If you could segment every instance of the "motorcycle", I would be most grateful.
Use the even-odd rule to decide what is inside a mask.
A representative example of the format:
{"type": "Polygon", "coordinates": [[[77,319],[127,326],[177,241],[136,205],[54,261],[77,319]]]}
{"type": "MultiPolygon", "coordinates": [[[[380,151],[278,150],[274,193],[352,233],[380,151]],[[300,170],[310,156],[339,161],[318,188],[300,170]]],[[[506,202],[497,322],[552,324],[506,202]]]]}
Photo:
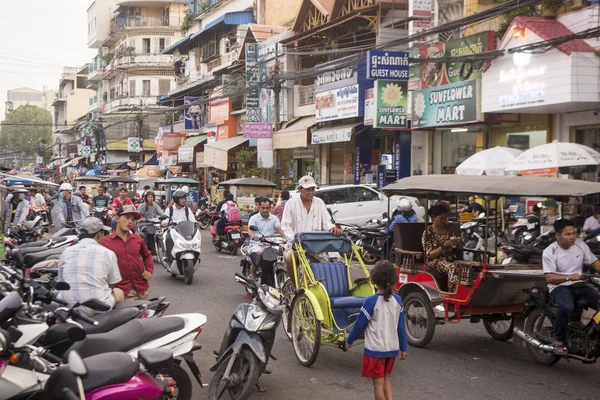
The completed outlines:
{"type": "Polygon", "coordinates": [[[100,207],[96,206],[92,208],[91,212],[92,216],[101,220],[105,226],[111,226],[111,219],[109,215],[108,214],[108,210],[110,210],[106,207],[100,207]]]}
{"type": "Polygon", "coordinates": [[[216,205],[212,204],[211,205],[204,208],[199,208],[195,215],[196,221],[200,224],[200,228],[203,230],[207,229],[210,225],[211,216],[212,216],[216,209],[216,205]]]}
{"type": "Polygon", "coordinates": [[[534,205],[534,212],[518,218],[511,228],[511,237],[513,238],[513,242],[517,244],[529,244],[540,235],[540,223],[539,210],[543,209],[543,204],[541,202],[534,205]]]}
{"type": "Polygon", "coordinates": [[[232,255],[236,255],[239,249],[245,241],[242,234],[243,229],[241,221],[237,222],[226,222],[223,228],[223,232],[219,235],[217,235],[215,222],[220,218],[219,213],[214,213],[211,217],[210,228],[213,244],[218,252],[225,250],[229,252],[232,255]]]}
{"type": "Polygon", "coordinates": [[[160,216],[159,218],[155,218],[144,221],[138,223],[138,228],[140,233],[145,241],[146,245],[153,255],[156,255],[156,243],[155,236],[157,232],[161,230],[160,222],[168,218],[168,216],[160,216]]]}
{"type": "MultiPolygon", "coordinates": [[[[243,246],[241,251],[244,256],[240,262],[242,269],[242,274],[248,278],[252,279],[252,264],[257,266],[255,281],[259,284],[266,284],[279,290],[282,290],[284,283],[288,278],[284,260],[284,246],[286,239],[277,235],[267,237],[261,237],[260,241],[263,248],[261,257],[258,254],[249,252],[249,246],[243,246]]],[[[249,226],[251,231],[260,233],[256,226],[249,226]]]]}
{"type": "MultiPolygon", "coordinates": [[[[535,288],[528,290],[531,305],[522,315],[515,320],[514,334],[527,344],[529,354],[536,362],[541,364],[552,365],[559,361],[562,357],[553,352],[553,340],[552,335],[554,328],[558,308],[552,301],[546,289],[535,288]]],[[[565,357],[575,359],[587,363],[595,363],[600,356],[600,311],[596,311],[592,318],[585,325],[582,321],[582,312],[591,307],[599,308],[600,304],[596,305],[588,304],[583,301],[578,301],[575,305],[575,309],[568,324],[567,337],[565,344],[569,352],[565,357]]],[[[589,285],[600,289],[600,276],[596,275],[582,275],[582,279],[589,285]]]]}
{"type": "Polygon", "coordinates": [[[194,274],[200,263],[201,247],[201,235],[195,223],[190,221],[183,221],[177,224],[171,224],[170,233],[173,243],[171,254],[166,254],[167,245],[166,242],[168,233],[165,231],[157,231],[155,235],[155,243],[158,257],[163,267],[174,277],[178,275],[183,275],[185,283],[189,285],[192,283],[194,274]]]}
{"type": "Polygon", "coordinates": [[[220,399],[227,390],[232,399],[241,400],[247,399],[253,386],[263,392],[258,383],[258,378],[264,373],[270,358],[276,359],[271,355],[277,328],[282,319],[283,303],[283,298],[277,290],[266,285],[258,286],[255,281],[236,273],[235,280],[244,285],[253,298],[251,303],[240,304],[230,320],[219,350],[215,355],[217,360],[215,364],[210,370],[215,372],[209,386],[209,399],[214,400],[220,399]]]}
{"type": "Polygon", "coordinates": [[[27,220],[35,221],[35,225],[37,225],[38,221],[41,221],[42,229],[42,234],[49,232],[49,224],[48,220],[47,213],[48,212],[46,207],[31,207],[29,215],[27,216],[27,220]]]}

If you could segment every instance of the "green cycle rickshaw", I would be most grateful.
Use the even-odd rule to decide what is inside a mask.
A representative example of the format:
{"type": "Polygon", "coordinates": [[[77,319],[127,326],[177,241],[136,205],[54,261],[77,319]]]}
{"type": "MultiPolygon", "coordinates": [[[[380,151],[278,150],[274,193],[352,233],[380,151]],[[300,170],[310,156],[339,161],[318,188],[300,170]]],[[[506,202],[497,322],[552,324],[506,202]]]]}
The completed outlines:
{"type": "MultiPolygon", "coordinates": [[[[336,236],[327,232],[311,232],[297,234],[293,244],[294,254],[293,260],[294,276],[287,280],[281,291],[288,301],[289,306],[283,317],[284,327],[293,344],[294,351],[301,364],[308,367],[316,361],[321,344],[332,345],[342,348],[349,333],[356,320],[365,298],[376,293],[376,289],[369,279],[370,274],[360,256],[360,249],[347,236],[336,236]],[[359,263],[364,275],[352,282],[351,264],[359,263]],[[327,259],[329,262],[316,262],[318,259],[327,259]],[[293,281],[298,290],[294,291],[293,281]]],[[[358,267],[353,270],[359,271],[358,267]]]]}

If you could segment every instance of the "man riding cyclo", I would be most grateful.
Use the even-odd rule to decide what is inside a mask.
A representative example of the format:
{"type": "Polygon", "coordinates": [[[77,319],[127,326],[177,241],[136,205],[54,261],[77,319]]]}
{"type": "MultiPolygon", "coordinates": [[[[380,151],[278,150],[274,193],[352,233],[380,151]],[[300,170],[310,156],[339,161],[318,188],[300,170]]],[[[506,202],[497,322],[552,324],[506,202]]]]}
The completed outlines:
{"type": "Polygon", "coordinates": [[[261,261],[262,253],[264,249],[264,244],[260,242],[261,237],[267,237],[272,236],[278,233],[282,236],[284,236],[279,220],[276,216],[270,213],[272,203],[270,199],[266,198],[262,198],[260,203],[259,212],[249,219],[248,226],[252,226],[258,229],[255,231],[249,230],[250,243],[249,250],[250,258],[252,262],[252,278],[256,280],[256,270],[261,261]]]}
{"type": "MultiPolygon", "coordinates": [[[[186,203],[188,192],[181,189],[179,189],[174,192],[172,197],[173,205],[165,210],[165,213],[169,218],[163,221],[161,225],[166,226],[173,224],[177,224],[183,221],[195,222],[195,217],[191,209],[185,205],[186,203]]],[[[166,233],[166,250],[165,261],[169,264],[171,261],[171,254],[174,243],[169,228],[166,233]]]]}
{"type": "MultiPolygon", "coordinates": [[[[290,245],[285,254],[285,260],[288,276],[294,277],[292,256],[293,258],[293,243],[295,235],[299,233],[321,231],[326,231],[331,232],[338,236],[342,234],[342,230],[334,225],[331,220],[331,217],[323,201],[315,195],[317,185],[313,177],[307,175],[299,179],[297,190],[299,194],[294,196],[286,203],[281,223],[282,229],[290,245]]],[[[320,262],[329,262],[327,254],[311,254],[310,256],[320,262]]]]}

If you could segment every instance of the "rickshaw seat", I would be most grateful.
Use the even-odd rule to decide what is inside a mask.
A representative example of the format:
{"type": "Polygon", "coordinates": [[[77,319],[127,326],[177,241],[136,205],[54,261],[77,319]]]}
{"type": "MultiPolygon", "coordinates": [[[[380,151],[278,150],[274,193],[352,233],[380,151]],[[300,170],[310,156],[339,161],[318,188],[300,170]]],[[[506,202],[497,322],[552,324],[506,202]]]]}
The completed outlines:
{"type": "Polygon", "coordinates": [[[347,266],[343,263],[338,263],[328,262],[326,263],[310,263],[312,272],[316,280],[321,282],[325,287],[329,296],[331,304],[333,309],[348,308],[361,308],[365,298],[362,297],[350,296],[350,292],[347,266]]]}
{"type": "Polygon", "coordinates": [[[447,275],[441,272],[436,269],[429,266],[426,266],[426,271],[433,277],[435,282],[436,282],[438,289],[441,291],[447,292],[448,290],[448,279],[447,275]]]}

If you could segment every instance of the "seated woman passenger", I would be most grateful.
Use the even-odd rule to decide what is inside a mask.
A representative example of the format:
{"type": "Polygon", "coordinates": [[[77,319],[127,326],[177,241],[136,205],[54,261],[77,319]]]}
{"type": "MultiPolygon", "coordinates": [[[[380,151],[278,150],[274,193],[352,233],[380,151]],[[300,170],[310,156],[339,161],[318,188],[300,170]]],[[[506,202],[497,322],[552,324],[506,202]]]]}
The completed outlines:
{"type": "Polygon", "coordinates": [[[459,238],[454,238],[450,230],[450,226],[447,221],[449,209],[448,205],[439,201],[438,203],[429,209],[428,214],[432,220],[432,225],[425,230],[422,237],[423,248],[425,252],[425,260],[428,266],[435,269],[448,276],[448,292],[456,292],[459,281],[458,268],[455,263],[457,249],[462,249],[462,244],[459,238]]]}

